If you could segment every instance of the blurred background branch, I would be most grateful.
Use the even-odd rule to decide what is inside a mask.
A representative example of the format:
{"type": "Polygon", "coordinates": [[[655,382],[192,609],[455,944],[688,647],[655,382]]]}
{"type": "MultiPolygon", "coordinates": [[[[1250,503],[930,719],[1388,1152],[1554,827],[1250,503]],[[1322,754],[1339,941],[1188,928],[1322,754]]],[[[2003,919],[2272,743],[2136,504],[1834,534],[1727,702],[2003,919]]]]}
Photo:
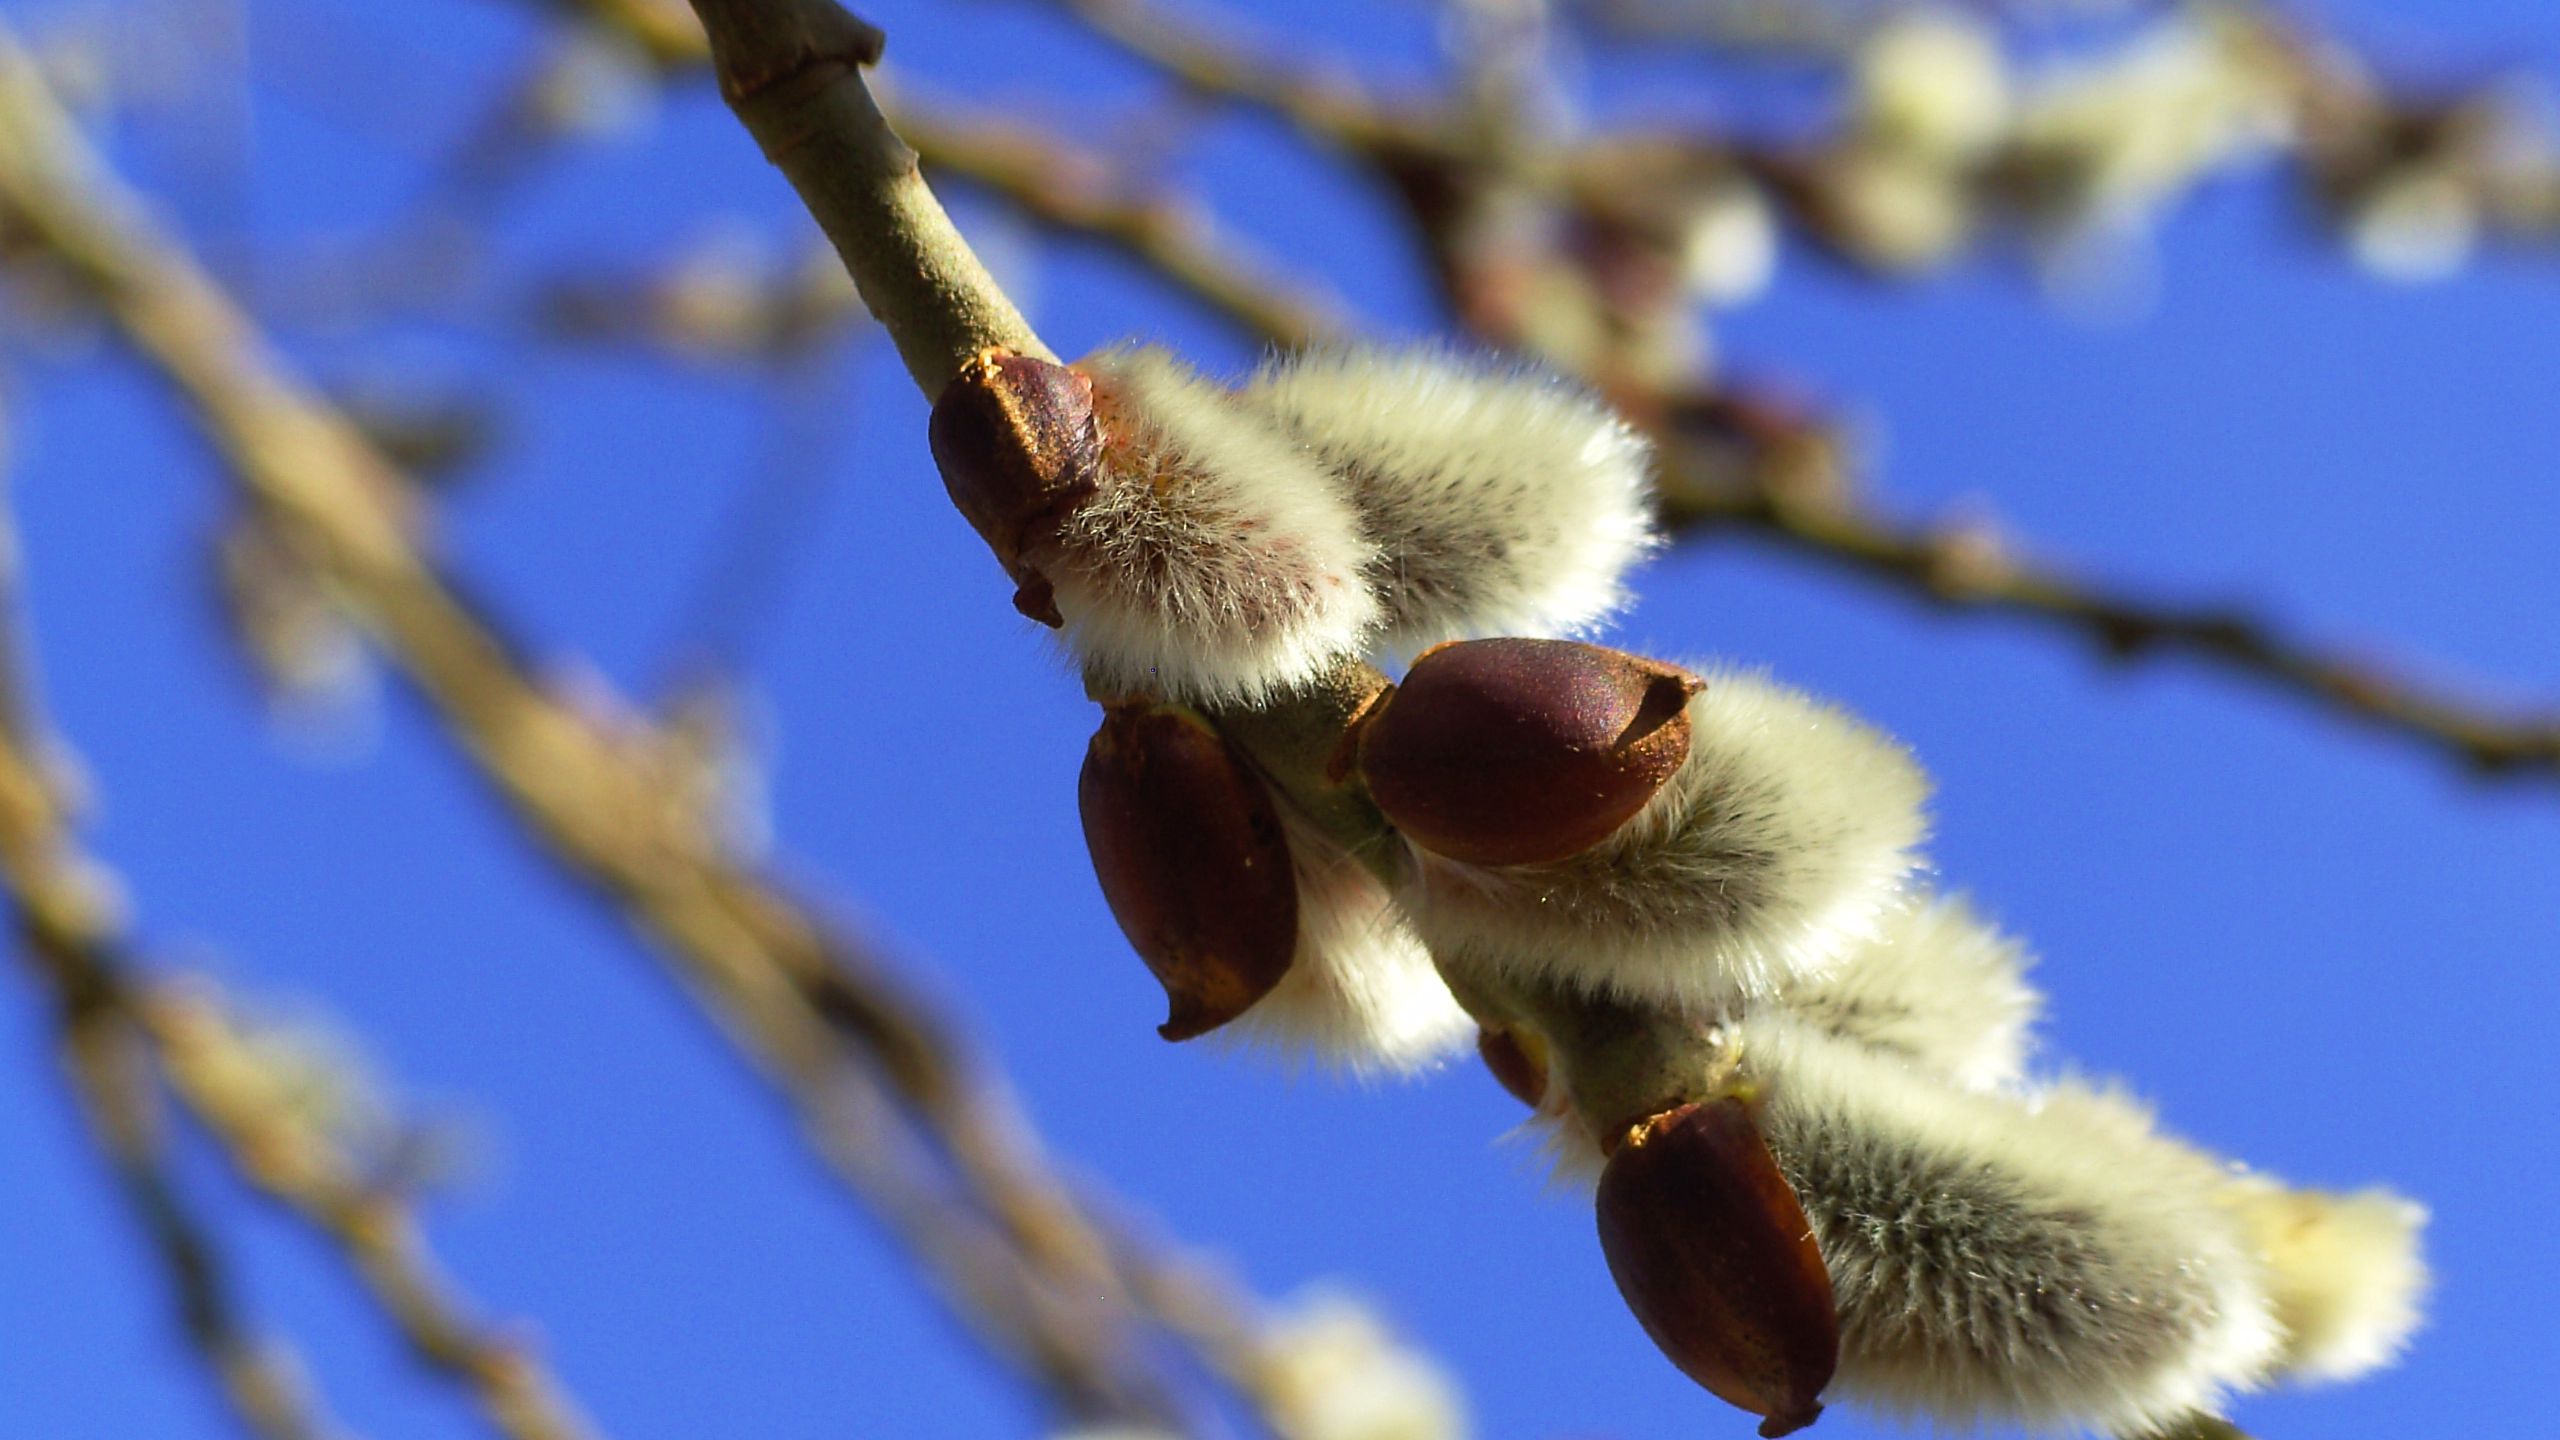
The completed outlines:
{"type": "MultiPolygon", "coordinates": [[[[1264,1372],[1251,1319],[1233,1310],[1213,1280],[1115,1230],[1048,1165],[1027,1123],[949,1029],[853,942],[737,860],[708,804],[710,784],[676,734],[595,685],[576,695],[534,677],[512,647],[445,582],[426,551],[419,489],[290,375],[198,267],[144,226],[134,202],[85,154],[22,52],[0,55],[0,196],[33,241],[68,268],[197,416],[280,550],[308,568],[418,686],[489,780],[557,860],[654,938],[725,1028],[791,1099],[815,1148],[933,1270],[964,1318],[1046,1385],[1069,1417],[1171,1424],[1182,1419],[1184,1388],[1139,1336],[1151,1324],[1193,1347],[1209,1373],[1249,1390],[1264,1372]]],[[[328,1207],[331,1228],[368,1233],[328,1207]]]]}

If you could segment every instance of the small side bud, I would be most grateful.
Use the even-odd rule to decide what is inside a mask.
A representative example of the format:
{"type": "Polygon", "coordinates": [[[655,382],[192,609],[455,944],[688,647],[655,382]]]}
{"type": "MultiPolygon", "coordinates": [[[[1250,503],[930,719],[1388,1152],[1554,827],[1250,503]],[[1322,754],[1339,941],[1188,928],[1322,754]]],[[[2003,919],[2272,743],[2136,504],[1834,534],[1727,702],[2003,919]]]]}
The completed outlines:
{"type": "Polygon", "coordinates": [[[1066,367],[1031,357],[989,349],[963,368],[936,400],[928,423],[928,441],[952,501],[1017,582],[1016,607],[1053,628],[1061,624],[1047,580],[1026,557],[1049,540],[1065,513],[1093,494],[1102,447],[1089,379],[1066,367]]]}
{"type": "Polygon", "coordinates": [[[1499,1026],[1484,1026],[1478,1030],[1477,1050],[1481,1059],[1497,1083],[1516,1099],[1535,1110],[1541,1108],[1548,1092],[1549,1076],[1542,1041],[1531,1031],[1499,1026]]]}
{"type": "Polygon", "coordinates": [[[1497,639],[1446,644],[1424,655],[1367,720],[1360,745],[1360,770],[1375,802],[1410,841],[1436,854],[1477,865],[1531,864],[1566,859],[1600,842],[1640,812],[1686,760],[1691,745],[1687,701],[1704,682],[1686,670],[1612,649],[1572,641],[1497,639]]]}
{"type": "Polygon", "coordinates": [[[1597,1194],[1599,1236],[1614,1281],[1647,1334],[1684,1373],[1724,1401],[1766,1417],[1758,1432],[1765,1437],[1783,1436],[1812,1424],[1823,1410],[1819,1398],[1839,1361],[1840,1335],[1832,1285],[1804,1210],[1774,1160],[1743,1098],[1727,1095],[1679,1107],[1635,1126],[1618,1145],[1601,1174],[1597,1194]]]}
{"type": "Polygon", "coordinates": [[[1168,992],[1171,1014],[1159,1031],[1167,1040],[1188,1040],[1235,1019],[1283,980],[1298,942],[1298,899],[1288,843],[1269,791],[1207,722],[1189,710],[1158,705],[1111,708],[1087,752],[1077,794],[1085,837],[1104,896],[1123,933],[1168,992]]]}

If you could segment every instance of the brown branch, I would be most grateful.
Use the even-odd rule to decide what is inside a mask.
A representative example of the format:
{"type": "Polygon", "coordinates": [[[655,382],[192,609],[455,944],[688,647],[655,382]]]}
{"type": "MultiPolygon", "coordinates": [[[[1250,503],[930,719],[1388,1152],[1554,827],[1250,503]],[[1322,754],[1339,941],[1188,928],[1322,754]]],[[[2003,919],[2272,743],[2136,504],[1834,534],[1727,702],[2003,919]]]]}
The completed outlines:
{"type": "Polygon", "coordinates": [[[1106,159],[1019,124],[959,114],[945,101],[923,103],[901,96],[886,107],[898,132],[914,147],[926,167],[991,190],[1043,228],[1093,238],[1140,263],[1235,327],[1285,348],[1299,348],[1340,334],[1345,327],[1333,298],[1310,294],[1305,283],[1285,278],[1232,235],[1223,234],[1200,204],[1167,191],[1140,191],[1106,159]]]}
{"type": "Polygon", "coordinates": [[[1726,496],[1684,494],[1675,473],[1666,482],[1665,513],[1675,529],[1735,529],[1876,579],[1933,604],[1960,612],[2006,615],[2075,636],[2111,660],[2130,661],[2168,654],[2188,656],[2372,729],[2425,745],[2484,776],[2560,776],[2560,715],[2505,716],[2303,642],[2240,609],[2182,607],[2142,602],[2085,583],[2044,564],[2011,555],[1976,532],[1896,523],[1855,505],[1798,503],[1768,491],[1726,496]]]}
{"type": "Polygon", "coordinates": [[[235,1169],[329,1243],[421,1364],[469,1393],[498,1433],[519,1440],[579,1440],[596,1432],[534,1352],[509,1337],[518,1327],[479,1323],[428,1250],[414,1208],[396,1188],[380,1186],[354,1171],[306,1126],[231,1080],[241,1060],[230,1024],[207,987],[161,982],[129,994],[128,1008],[154,1043],[161,1067],[195,1119],[218,1139],[235,1169]]]}
{"type": "Polygon", "coordinates": [[[990,345],[1049,358],[1040,341],[966,245],[921,178],[915,153],[891,131],[857,71],[880,57],[882,35],[834,4],[756,3],[752,0],[698,0],[722,93],[770,161],[783,171],[839,252],[871,312],[890,333],[920,391],[935,396],[961,367],[990,345]]]}
{"type": "Polygon", "coordinates": [[[164,1152],[159,1097],[141,1038],[128,1015],[111,1002],[114,981],[90,963],[92,956],[64,925],[86,926],[78,917],[94,903],[56,892],[21,825],[28,817],[25,774],[15,747],[0,747],[0,848],[7,852],[8,882],[19,913],[20,948],[55,997],[64,1064],[93,1142],[111,1169],[158,1262],[188,1345],[211,1372],[224,1399],[244,1429],[264,1440],[318,1440],[335,1435],[303,1380],[306,1369],[291,1346],[255,1332],[234,1296],[229,1263],[171,1173],[164,1152]]]}
{"type": "MultiPolygon", "coordinates": [[[[1623,373],[1587,374],[1653,434],[1664,460],[1663,507],[1672,530],[1738,532],[1826,561],[1954,611],[2011,616],[2077,636],[2110,658],[2129,661],[2176,654],[2197,659],[2326,712],[2423,745],[2484,776],[2560,775],[2560,714],[2504,714],[2321,648],[2239,609],[2159,604],[2084,583],[2049,565],[1983,546],[1975,535],[1896,523],[1849,499],[1833,425],[1817,416],[1771,409],[1746,392],[1707,390],[1685,395],[1670,386],[1628,383],[1623,373]],[[1701,462],[1700,417],[1712,427],[1713,462],[1701,462]],[[1809,482],[1802,472],[1808,454],[1827,473],[1809,482]]],[[[1059,0],[1094,29],[1187,86],[1291,119],[1310,140],[1337,146],[1358,163],[1377,169],[1405,194],[1456,312],[1481,338],[1506,347],[1532,343],[1511,314],[1481,297],[1489,283],[1470,257],[1465,199],[1484,185],[1464,148],[1416,149],[1413,136],[1447,132],[1405,118],[1343,86],[1330,89],[1328,117],[1315,124],[1292,99],[1305,84],[1208,30],[1170,20],[1143,0],[1059,0]],[[1347,129],[1336,117],[1352,111],[1370,118],[1347,129]]],[[[1560,160],[1559,181],[1587,187],[1594,166],[1630,151],[1624,140],[1595,142],[1560,160]]],[[[1693,139],[1701,165],[1713,170],[1749,160],[1693,139]]]]}
{"type": "MultiPolygon", "coordinates": [[[[192,1117],[218,1140],[233,1169],[301,1218],[332,1246],[423,1363],[463,1388],[510,1440],[583,1440],[593,1431],[533,1355],[466,1317],[467,1308],[428,1253],[409,1204],[395,1191],[370,1187],[304,1125],[222,1076],[238,1067],[223,1018],[187,987],[137,978],[103,872],[76,847],[45,756],[50,750],[31,700],[32,677],[13,656],[0,673],[0,691],[11,697],[0,730],[0,872],[20,913],[23,940],[57,991],[67,1049],[95,1126],[172,1275],[191,1338],[221,1373],[236,1406],[262,1435],[318,1435],[326,1429],[305,1414],[288,1366],[262,1353],[231,1316],[225,1280],[205,1228],[191,1217],[161,1163],[156,1114],[165,1080],[192,1117]]],[[[0,628],[16,633],[15,588],[0,577],[0,628]]],[[[14,541],[6,516],[0,516],[0,550],[14,541]]]]}
{"type": "MultiPolygon", "coordinates": [[[[676,746],[662,730],[591,690],[576,696],[543,685],[433,566],[405,479],[291,375],[189,257],[157,237],[80,146],[24,65],[7,66],[0,189],[32,237],[80,277],[132,344],[171,381],[226,460],[245,497],[293,554],[328,581],[442,717],[493,787],[560,863],[647,931],[733,1037],[791,1098],[818,1149],[937,1270],[962,1317],[1003,1352],[1021,1358],[1073,1414],[1165,1421],[1172,1386],[1137,1340],[1148,1317],[1133,1309],[1132,1288],[1155,1294],[1182,1268],[1102,1225],[1046,1166],[1030,1130],[991,1078],[975,1070],[945,1027],[854,944],[729,852],[718,825],[671,776],[676,746]],[[941,1191],[887,1185],[900,1147],[949,1171],[941,1191]],[[908,1133],[882,1133],[892,1114],[908,1133]]],[[[883,146],[822,187],[869,215],[886,189],[893,214],[932,203],[910,165],[886,164],[883,146]]],[[[906,353],[920,377],[931,377],[982,324],[1008,334],[1021,324],[1006,305],[967,305],[960,320],[934,319],[906,353]]],[[[1158,1316],[1214,1369],[1244,1384],[1257,1365],[1232,1339],[1254,1333],[1251,1320],[1158,1316]]],[[[759,31],[828,74],[868,46],[861,29],[759,31]]],[[[875,273],[873,301],[904,314],[978,271],[941,258],[925,281],[875,273]]],[[[804,78],[772,69],[739,93],[789,129],[788,95],[812,96],[804,78]]],[[[785,140],[784,155],[819,164],[831,151],[785,140]]]]}
{"type": "Polygon", "coordinates": [[[14,517],[0,507],[0,877],[14,906],[20,951],[33,977],[53,998],[60,1056],[91,1139],[113,1172],[134,1218],[158,1261],[188,1344],[212,1373],[227,1404],[245,1429],[265,1440],[319,1440],[334,1433],[302,1380],[306,1369],[290,1345],[255,1334],[235,1298],[226,1257],[169,1170],[161,1092],[146,1037],[128,1007],[130,988],[112,957],[115,906],[111,885],[66,842],[55,770],[37,746],[32,679],[23,666],[14,517]]]}

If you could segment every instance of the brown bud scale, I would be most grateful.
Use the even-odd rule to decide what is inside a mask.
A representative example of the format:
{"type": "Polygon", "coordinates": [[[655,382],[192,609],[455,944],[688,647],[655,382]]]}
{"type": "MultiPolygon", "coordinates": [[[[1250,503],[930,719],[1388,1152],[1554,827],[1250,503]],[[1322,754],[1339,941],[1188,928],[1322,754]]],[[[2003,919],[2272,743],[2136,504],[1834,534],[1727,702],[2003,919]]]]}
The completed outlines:
{"type": "Polygon", "coordinates": [[[1234,1019],[1269,992],[1288,971],[1298,938],[1298,896],[1287,839],[1270,792],[1207,721],[1186,708],[1142,702],[1112,707],[1088,749],[1077,796],[1085,837],[1104,896],[1124,934],[1169,994],[1170,1016],[1158,1032],[1170,1040],[1187,1040],[1234,1019]]]}
{"type": "Polygon", "coordinates": [[[1598,1227],[1604,1255],[1624,1299],[1649,1336],[1676,1366],[1719,1398],[1765,1417],[1759,1434],[1779,1437],[1814,1423],[1839,1356],[1839,1327],[1833,1286],[1799,1200],[1776,1165],[1744,1098],[1730,1094],[1676,1108],[1630,1129],[1604,1168],[1597,1192],[1598,1227]]]}
{"type": "Polygon", "coordinates": [[[1359,768],[1378,807],[1412,842],[1437,855],[1474,865],[1515,865],[1558,861],[1589,850],[1639,813],[1687,759],[1690,741],[1687,701],[1705,682],[1684,669],[1605,647],[1559,640],[1497,639],[1454,642],[1427,651],[1363,725],[1359,768]]]}
{"type": "Polygon", "coordinates": [[[1502,1088],[1533,1110],[1541,1105],[1550,1082],[1544,1043],[1532,1032],[1501,1026],[1480,1026],[1478,1033],[1478,1052],[1485,1066],[1502,1088]]]}
{"type": "Polygon", "coordinates": [[[928,427],[929,443],[951,500],[1017,581],[1016,608],[1054,627],[1061,623],[1048,582],[1031,558],[1068,512],[1094,492],[1102,448],[1090,379],[1070,368],[1031,357],[990,349],[965,366],[935,401],[928,427]]]}

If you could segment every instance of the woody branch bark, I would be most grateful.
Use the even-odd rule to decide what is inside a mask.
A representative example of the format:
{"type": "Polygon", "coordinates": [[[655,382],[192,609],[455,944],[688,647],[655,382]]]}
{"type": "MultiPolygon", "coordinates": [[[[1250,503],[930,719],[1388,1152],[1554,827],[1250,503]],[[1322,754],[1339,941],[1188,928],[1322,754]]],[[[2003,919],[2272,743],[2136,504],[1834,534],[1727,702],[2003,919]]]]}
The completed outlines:
{"type": "Polygon", "coordinates": [[[333,1432],[303,1380],[306,1370],[292,1346],[256,1331],[236,1295],[231,1262],[167,1163],[165,1103],[144,1036],[128,1008],[121,974],[107,963],[103,940],[109,921],[93,880],[74,863],[60,840],[53,787],[15,729],[0,739],[0,863],[16,912],[18,947],[34,980],[52,996],[60,1058],[92,1141],[112,1171],[133,1217],[157,1261],[187,1344],[212,1375],[225,1402],[244,1429],[262,1440],[321,1440],[333,1432]]]}
{"type": "MultiPolygon", "coordinates": [[[[337,593],[429,701],[496,791],[566,868],[651,936],[725,1029],[794,1102],[817,1150],[933,1266],[963,1318],[1077,1416],[1170,1420],[1180,1382],[1140,1338],[1150,1323],[1174,1332],[1215,1371],[1243,1385],[1257,1373],[1253,1323],[1209,1279],[1106,1225],[1049,1169],[1027,1123],[945,1027],[850,940],[728,851],[714,822],[666,782],[674,741],[629,708],[548,688],[436,569],[407,479],[292,376],[199,268],[137,218],[133,201],[87,155],[25,61],[12,50],[0,56],[0,195],[34,242],[56,255],[191,408],[263,523],[337,593]]],[[[929,375],[978,327],[1024,341],[1002,298],[942,313],[931,297],[958,283],[934,265],[939,280],[876,275],[889,313],[932,312],[907,353],[929,375]]]]}
{"type": "MultiPolygon", "coordinates": [[[[2547,710],[2511,713],[2417,682],[2392,667],[2353,660],[2240,607],[2165,604],[2099,585],[1953,528],[1901,520],[1852,495],[1837,472],[1807,481],[1806,466],[1835,472],[1842,459],[1828,420],[1706,379],[1639,383],[1581,368],[1657,441],[1665,522],[1675,534],[1729,532],[1762,539],[1954,611],[2007,616],[2073,636],[2113,661],[2179,656],[2203,662],[2335,716],[2424,746],[2482,776],[2560,778],[2560,718],[2547,710]],[[1714,431],[1709,446],[1699,444],[1701,421],[1714,431]]],[[[1502,347],[1536,346],[1504,307],[1481,302],[1500,283],[1470,250],[1475,202],[1540,171],[1480,143],[1491,132],[1459,123],[1455,102],[1390,103],[1346,78],[1258,55],[1210,28],[1169,15],[1143,0],[1056,0],[1087,26],[1188,89],[1276,115],[1312,141],[1376,172],[1406,203],[1454,314],[1483,339],[1502,347]]],[[[1606,142],[1551,157],[1549,182],[1582,186],[1594,184],[1606,142]]],[[[2330,109],[2340,81],[2313,68],[2311,48],[2296,44],[2304,105],[2330,109]]],[[[2384,96],[2362,95],[2362,109],[2388,108],[2384,96]]],[[[1711,140],[1668,141],[1710,151],[1711,140]]],[[[1574,357],[1546,357],[1571,369],[1574,357]]]]}
{"type": "MultiPolygon", "coordinates": [[[[194,988],[164,976],[146,977],[132,959],[110,879],[77,845],[59,783],[57,753],[33,701],[13,574],[0,574],[0,874],[18,911],[22,945],[55,995],[64,1049],[99,1145],[118,1172],[167,1273],[190,1342],[212,1367],[242,1423],[262,1437],[316,1437],[334,1433],[297,1377],[304,1367],[286,1349],[252,1336],[236,1312],[227,1271],[209,1226],[193,1214],[163,1156],[170,1099],[215,1140],[235,1173],[285,1206],[332,1248],[421,1362],[473,1399],[496,1431],[515,1440],[580,1440],[593,1432],[535,1354],[479,1324],[429,1252],[410,1204],[393,1188],[365,1184],[305,1126],[220,1074],[237,1066],[224,1041],[228,1027],[194,988]]],[[[0,513],[0,555],[14,556],[15,530],[0,513]]]]}
{"type": "MultiPolygon", "coordinates": [[[[2112,662],[2184,656],[2289,697],[2318,711],[2430,749],[2487,778],[2560,777],[2560,718],[2547,711],[2505,711],[2321,645],[2243,606],[2171,603],[2094,583],[2047,559],[1985,542],[1981,531],[1901,518],[1848,493],[1830,419],[1701,378],[1683,385],[1607,386],[1665,456],[1661,504],[1673,534],[1751,537],[1880,583],[1950,612],[2005,616],[2077,640],[2112,662]],[[1697,443],[1701,423],[1715,431],[1709,447],[1697,443]]],[[[1531,343],[1500,310],[1474,303],[1486,280],[1462,244],[1467,197],[1489,192],[1495,171],[1520,176],[1523,156],[1482,153],[1500,132],[1463,124],[1455,101],[1387,102],[1343,71],[1319,71],[1251,51],[1220,32],[1138,0],[1054,0],[1081,22],[1190,91],[1272,113],[1315,141],[1378,173],[1403,195],[1457,317],[1489,342],[1513,347],[1531,343]]],[[[1086,234],[1122,250],[1241,330],[1288,348],[1341,328],[1342,320],[1168,202],[1122,201],[1127,186],[1096,178],[1101,158],[1027,129],[926,109],[898,119],[925,162],[994,191],[1045,227],[1086,234]]],[[[2342,112],[2376,129],[2394,102],[2323,67],[2321,50],[2294,36],[2287,47],[2314,137],[2338,131],[2342,112]]],[[[630,35],[672,72],[700,62],[702,46],[667,45],[673,0],[592,0],[588,17],[630,35]]],[[[1550,182],[1585,189],[1641,179],[1625,172],[1626,137],[1609,137],[1545,157],[1550,182]]],[[[1732,165],[1796,174],[1808,156],[1726,150],[1710,136],[1640,137],[1633,150],[1654,155],[1667,147],[1732,165]]]]}
{"type": "MultiPolygon", "coordinates": [[[[833,9],[829,0],[790,0],[761,6],[753,0],[696,0],[727,95],[796,95],[805,109],[740,107],[740,113],[796,185],[868,297],[912,284],[895,273],[922,246],[966,246],[940,217],[912,236],[878,236],[860,227],[860,218],[909,213],[933,200],[913,166],[870,171],[870,183],[900,195],[850,202],[836,192],[847,172],[860,175],[864,154],[907,154],[902,145],[875,133],[832,133],[822,120],[886,129],[877,107],[857,100],[822,100],[822,87],[863,91],[863,78],[847,52],[811,40],[841,31],[813,13],[833,9]],[[761,78],[746,86],[731,69],[761,78]],[[803,176],[824,177],[824,191],[803,176]]],[[[1393,882],[1404,849],[1357,779],[1334,764],[1354,720],[1385,686],[1385,676],[1364,661],[1342,661],[1322,677],[1258,704],[1214,706],[1210,717],[1299,811],[1338,845],[1393,882]]],[[[1674,1012],[1597,1004],[1549,985],[1451,978],[1463,1006],[1492,1026],[1527,1018],[1555,1041],[1577,1083],[1577,1101],[1607,1115],[1655,1115],[1665,1098],[1685,1095],[1715,1063],[1714,1037],[1674,1012]]],[[[943,355],[955,335],[974,359],[993,350],[1047,357],[1047,347],[1024,351],[1011,329],[1015,310],[990,294],[933,320],[928,332],[943,355]],[[1001,314],[1001,326],[974,323],[1001,314]]],[[[934,273],[984,275],[966,256],[939,256],[934,273]]],[[[937,396],[948,378],[910,363],[917,381],[937,396]]],[[[894,334],[902,320],[881,312],[881,322],[894,334]]]]}

